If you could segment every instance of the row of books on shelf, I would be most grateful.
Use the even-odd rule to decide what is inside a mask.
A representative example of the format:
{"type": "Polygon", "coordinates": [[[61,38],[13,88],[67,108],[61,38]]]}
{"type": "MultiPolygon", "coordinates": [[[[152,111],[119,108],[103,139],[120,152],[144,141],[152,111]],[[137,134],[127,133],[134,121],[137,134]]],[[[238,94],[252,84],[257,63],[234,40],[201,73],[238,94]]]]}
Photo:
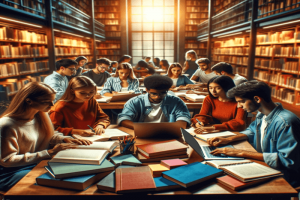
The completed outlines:
{"type": "Polygon", "coordinates": [[[119,12],[119,8],[117,7],[95,7],[94,10],[96,12],[119,12]]]}
{"type": "Polygon", "coordinates": [[[203,20],[198,19],[195,19],[191,20],[186,20],[186,25],[197,25],[207,20],[205,19],[201,19],[203,20]]]}
{"type": "Polygon", "coordinates": [[[185,46],[186,50],[188,48],[194,49],[193,48],[195,49],[202,48],[207,48],[207,46],[205,45],[203,45],[203,43],[198,44],[196,43],[186,43],[185,46]]]}
{"type": "Polygon", "coordinates": [[[97,50],[97,55],[120,55],[120,50],[97,50]]]}
{"type": "Polygon", "coordinates": [[[231,7],[232,7],[237,4],[243,1],[244,0],[216,0],[214,1],[213,2],[213,6],[215,11],[214,14],[215,15],[231,7]]]}
{"type": "Polygon", "coordinates": [[[274,56],[281,57],[293,57],[298,58],[299,56],[300,51],[300,47],[292,47],[294,46],[285,47],[281,45],[274,45],[273,47],[265,46],[260,46],[256,47],[255,55],[260,56],[270,56],[270,57],[274,55],[274,56]]]}
{"type": "MultiPolygon", "coordinates": [[[[208,13],[189,13],[191,14],[187,14],[186,17],[186,18],[190,19],[188,18],[208,18],[208,13]]],[[[202,10],[201,12],[203,12],[202,10]]]]}
{"type": "Polygon", "coordinates": [[[45,1],[43,0],[35,1],[27,0],[23,0],[22,3],[22,7],[20,3],[16,3],[20,1],[13,0],[15,1],[4,1],[0,2],[6,3],[6,5],[11,6],[17,9],[23,10],[27,12],[28,12],[45,17],[45,5],[44,7],[45,1]]]}
{"type": "Polygon", "coordinates": [[[202,7],[186,7],[186,11],[189,12],[207,12],[208,10],[208,8],[202,7]]]}
{"type": "Polygon", "coordinates": [[[80,0],[82,1],[76,0],[63,0],[67,3],[75,7],[83,12],[87,14],[89,14],[89,11],[88,13],[90,6],[90,0],[80,0]]]}
{"type": "Polygon", "coordinates": [[[87,24],[83,22],[82,21],[82,20],[86,20],[85,18],[81,19],[79,19],[75,17],[74,16],[69,14],[69,15],[56,14],[56,12],[53,12],[52,16],[54,21],[62,22],[63,23],[68,25],[75,26],[82,28],[89,29],[89,24],[87,24]]]}
{"type": "Polygon", "coordinates": [[[118,6],[119,4],[119,0],[109,0],[107,1],[95,1],[95,5],[98,6],[118,6]]]}
{"type": "MultiPolygon", "coordinates": [[[[294,103],[296,99],[295,92],[285,88],[280,88],[277,86],[271,86],[271,96],[274,98],[278,99],[282,101],[290,104],[294,104],[294,103]]],[[[296,105],[298,105],[300,104],[296,102],[296,105]]],[[[298,100],[299,98],[299,92],[298,94],[298,100]]]]}
{"type": "Polygon", "coordinates": [[[28,73],[32,73],[47,70],[49,70],[49,64],[48,60],[44,60],[42,61],[28,62],[22,61],[24,62],[13,62],[0,64],[0,76],[1,78],[9,76],[20,75],[28,73]]]}
{"type": "Polygon", "coordinates": [[[79,48],[63,47],[55,47],[55,55],[59,56],[70,55],[89,55],[91,54],[91,50],[87,48],[79,48]]]}
{"type": "Polygon", "coordinates": [[[111,20],[105,19],[107,20],[101,19],[99,21],[104,24],[107,25],[119,25],[119,20],[111,20]]]}
{"type": "Polygon", "coordinates": [[[250,38],[249,37],[241,38],[235,37],[237,38],[228,39],[230,40],[219,41],[215,41],[214,43],[214,47],[222,47],[235,46],[248,45],[250,40],[250,38]]]}
{"type": "Polygon", "coordinates": [[[121,56],[119,55],[97,55],[97,59],[105,57],[106,58],[107,58],[112,61],[118,61],[119,60],[121,56]]]}
{"type": "Polygon", "coordinates": [[[105,36],[106,34],[106,37],[121,37],[121,32],[106,32],[105,36]]]}
{"type": "Polygon", "coordinates": [[[247,67],[239,67],[233,64],[232,66],[234,70],[235,73],[245,76],[247,76],[247,67]]]}
{"type": "Polygon", "coordinates": [[[120,17],[119,13],[95,13],[95,18],[101,18],[102,19],[109,18],[113,19],[120,18],[120,17]]]}
{"type": "Polygon", "coordinates": [[[191,0],[187,1],[186,0],[186,5],[189,6],[208,6],[208,2],[206,1],[194,1],[196,0],[190,1],[191,0]]]}
{"type": "Polygon", "coordinates": [[[262,59],[256,58],[255,61],[255,67],[257,67],[265,69],[276,70],[280,70],[284,72],[297,73],[298,73],[298,62],[293,61],[287,62],[284,61],[284,59],[274,59],[276,60],[262,59]]]}
{"type": "Polygon", "coordinates": [[[296,41],[296,40],[300,40],[300,35],[299,31],[298,33],[292,30],[288,30],[290,31],[284,31],[272,33],[273,32],[267,32],[269,33],[263,34],[261,33],[257,34],[256,41],[257,39],[257,44],[272,43],[281,43],[290,42],[292,43],[296,41]]]}
{"type": "Polygon", "coordinates": [[[120,27],[118,26],[105,26],[105,31],[120,31],[120,27]]]}
{"type": "MultiPolygon", "coordinates": [[[[251,20],[251,12],[252,11],[248,12],[248,18],[246,18],[247,15],[245,13],[241,12],[236,12],[240,14],[235,14],[229,13],[224,16],[222,16],[222,19],[220,19],[225,21],[220,22],[217,20],[213,21],[212,28],[212,30],[215,30],[230,26],[231,26],[251,20]],[[223,19],[227,19],[228,20],[225,20],[223,19]],[[232,17],[233,16],[235,17],[232,17]]],[[[244,12],[246,12],[245,10],[244,12]]]]}
{"type": "Polygon", "coordinates": [[[89,48],[89,44],[91,43],[85,41],[73,39],[59,37],[55,37],[55,45],[62,45],[66,46],[79,47],[84,47],[89,48]]]}
{"type": "Polygon", "coordinates": [[[197,27],[192,25],[190,26],[185,26],[185,31],[197,31],[197,27]]]}
{"type": "Polygon", "coordinates": [[[197,32],[185,32],[185,37],[197,37],[197,32]]]}
{"type": "Polygon", "coordinates": [[[9,27],[5,27],[5,26],[0,28],[0,40],[17,41],[21,42],[36,43],[47,44],[47,37],[45,34],[41,34],[34,32],[30,32],[27,30],[21,30],[9,27]]]}
{"type": "Polygon", "coordinates": [[[214,48],[213,51],[214,54],[221,54],[236,55],[248,55],[249,53],[249,47],[235,47],[233,48],[214,48]]]}
{"type": "Polygon", "coordinates": [[[48,48],[45,48],[45,46],[35,47],[30,46],[32,45],[26,45],[15,47],[11,45],[4,45],[0,46],[0,58],[9,58],[28,57],[38,57],[42,56],[44,57],[48,56],[48,48]]]}
{"type": "Polygon", "coordinates": [[[300,0],[296,0],[278,1],[269,1],[259,0],[259,4],[258,13],[259,18],[264,17],[285,11],[292,9],[293,9],[300,6],[300,0]]]}
{"type": "Polygon", "coordinates": [[[120,46],[122,45],[115,43],[110,43],[112,44],[108,43],[99,43],[101,44],[97,44],[97,48],[107,49],[111,48],[112,49],[120,49],[120,46]]]}
{"type": "Polygon", "coordinates": [[[207,50],[205,49],[197,49],[195,50],[194,50],[198,56],[200,58],[204,57],[202,56],[205,55],[207,54],[207,50]]]}
{"type": "Polygon", "coordinates": [[[239,65],[239,64],[242,65],[248,65],[248,57],[231,56],[223,56],[213,55],[213,60],[215,61],[226,62],[239,65]]]}

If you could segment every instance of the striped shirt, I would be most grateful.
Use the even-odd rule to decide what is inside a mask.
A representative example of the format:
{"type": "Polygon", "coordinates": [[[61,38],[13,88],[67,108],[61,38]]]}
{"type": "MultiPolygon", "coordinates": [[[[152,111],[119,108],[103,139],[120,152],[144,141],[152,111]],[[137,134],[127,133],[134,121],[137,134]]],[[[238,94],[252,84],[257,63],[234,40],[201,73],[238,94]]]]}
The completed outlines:
{"type": "Polygon", "coordinates": [[[48,76],[44,79],[44,83],[48,85],[57,92],[56,95],[54,102],[55,103],[62,97],[66,90],[68,86],[68,80],[66,76],[63,76],[55,71],[53,71],[53,73],[48,76]]]}
{"type": "MultiPolygon", "coordinates": [[[[104,95],[106,93],[112,93],[112,91],[121,92],[122,90],[121,82],[122,82],[119,77],[111,77],[107,79],[106,83],[105,83],[102,92],[101,90],[101,95],[104,95]]],[[[129,85],[128,86],[128,91],[132,90],[133,91],[136,93],[140,93],[139,88],[139,83],[138,79],[136,79],[130,80],[128,77],[127,81],[129,85]]]]}

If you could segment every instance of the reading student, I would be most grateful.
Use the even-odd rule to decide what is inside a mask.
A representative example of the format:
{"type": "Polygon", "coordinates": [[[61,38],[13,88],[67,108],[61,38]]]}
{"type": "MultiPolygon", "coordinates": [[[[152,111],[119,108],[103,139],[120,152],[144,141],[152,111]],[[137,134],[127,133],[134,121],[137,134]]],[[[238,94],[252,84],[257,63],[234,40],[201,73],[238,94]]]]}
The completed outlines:
{"type": "Polygon", "coordinates": [[[1,115],[0,122],[1,146],[1,151],[0,168],[1,172],[0,177],[0,191],[7,191],[29,172],[37,163],[44,159],[50,159],[53,155],[62,150],[77,147],[73,144],[90,144],[90,142],[85,140],[80,140],[74,139],[68,136],[63,136],[63,134],[55,131],[47,113],[53,104],[56,92],[49,86],[43,83],[35,82],[30,82],[20,89],[5,112],[1,115]],[[55,145],[52,149],[48,149],[50,145],[55,145]]]}
{"type": "Polygon", "coordinates": [[[189,77],[191,77],[198,68],[198,66],[196,62],[195,62],[197,58],[197,55],[195,51],[194,50],[190,50],[188,51],[187,51],[185,56],[186,60],[184,64],[184,70],[183,68],[184,73],[189,74],[189,77]]]}
{"type": "Polygon", "coordinates": [[[194,84],[191,80],[184,75],[182,75],[182,70],[183,70],[181,65],[179,64],[181,63],[173,63],[169,68],[167,74],[171,79],[172,79],[173,83],[172,87],[175,87],[184,86],[188,84],[194,84]]]}
{"type": "Polygon", "coordinates": [[[199,79],[199,82],[202,83],[206,84],[212,78],[216,76],[212,71],[210,68],[210,60],[207,58],[201,58],[196,61],[197,65],[198,63],[199,69],[192,75],[191,80],[196,81],[199,79]]]}
{"type": "Polygon", "coordinates": [[[111,78],[111,76],[107,71],[110,65],[110,60],[106,58],[99,58],[101,59],[97,59],[97,63],[96,67],[92,70],[90,70],[86,72],[82,73],[82,75],[88,77],[93,80],[96,84],[98,86],[103,86],[103,85],[110,76],[111,78]]]}
{"type": "Polygon", "coordinates": [[[136,93],[140,93],[139,88],[139,83],[138,79],[134,76],[133,70],[130,64],[128,63],[121,63],[117,68],[116,72],[114,76],[107,79],[107,81],[104,85],[102,92],[101,90],[101,95],[108,96],[113,96],[113,95],[118,93],[119,92],[128,91],[132,91],[136,93]]]}
{"type": "Polygon", "coordinates": [[[224,145],[235,141],[247,139],[258,152],[251,152],[244,150],[228,148],[219,148],[213,151],[212,154],[218,154],[222,153],[229,156],[244,157],[263,161],[271,167],[279,170],[284,173],[284,177],[292,186],[296,187],[300,185],[300,148],[299,141],[300,119],[293,113],[283,108],[280,103],[274,103],[271,99],[271,89],[266,83],[253,80],[241,84],[228,91],[229,96],[236,99],[238,106],[248,112],[258,111],[256,118],[245,131],[243,131],[238,135],[226,138],[217,137],[209,139],[208,144],[215,146],[224,145]]]}
{"type": "Polygon", "coordinates": [[[45,83],[51,87],[57,92],[54,101],[54,103],[62,97],[68,85],[68,80],[66,76],[70,76],[74,74],[76,70],[76,65],[79,64],[75,61],[70,59],[63,59],[56,61],[56,71],[53,71],[53,73],[45,78],[44,80],[44,84],[45,83]]]}
{"type": "Polygon", "coordinates": [[[194,116],[192,120],[196,127],[199,127],[194,131],[197,133],[201,133],[205,131],[219,130],[240,131],[244,130],[246,128],[245,125],[246,112],[241,108],[237,108],[237,103],[234,98],[228,98],[226,95],[227,91],[235,86],[234,82],[230,77],[226,76],[216,76],[209,80],[208,87],[209,95],[204,99],[203,104],[201,110],[199,114],[194,116]],[[209,123],[214,125],[207,127],[202,126],[207,125],[209,123]],[[196,120],[197,118],[200,122],[200,123],[196,120]]]}
{"type": "Polygon", "coordinates": [[[247,81],[247,79],[242,76],[241,76],[238,74],[233,74],[233,68],[230,63],[220,62],[213,66],[211,69],[216,75],[225,75],[230,77],[234,81],[235,85],[239,85],[239,84],[247,81]]]}
{"type": "Polygon", "coordinates": [[[140,60],[134,68],[134,72],[139,74],[137,76],[139,77],[153,75],[155,73],[155,69],[148,64],[147,63],[146,61],[142,60],[140,60]]]}
{"type": "Polygon", "coordinates": [[[57,130],[61,132],[65,135],[76,134],[84,136],[90,136],[94,134],[100,134],[105,132],[104,130],[110,123],[109,117],[104,113],[98,104],[94,96],[97,90],[96,85],[90,78],[83,76],[73,77],[70,82],[66,91],[62,98],[52,107],[49,113],[51,119],[54,126],[57,130]],[[95,133],[88,129],[88,125],[92,126],[95,131],[95,133]]]}
{"type": "Polygon", "coordinates": [[[80,76],[82,74],[84,67],[88,61],[88,59],[84,56],[80,56],[76,58],[75,61],[79,64],[74,67],[76,67],[76,71],[75,74],[71,75],[72,76],[67,76],[69,82],[73,77],[78,76],[80,76]]]}
{"type": "Polygon", "coordinates": [[[147,94],[143,94],[138,96],[131,99],[125,104],[122,112],[118,116],[117,124],[121,125],[125,127],[133,129],[133,122],[169,122],[182,121],[186,123],[186,124],[190,124],[190,115],[187,107],[183,101],[178,97],[167,94],[173,83],[173,82],[169,77],[160,75],[153,75],[144,79],[144,84],[146,88],[147,94]]]}

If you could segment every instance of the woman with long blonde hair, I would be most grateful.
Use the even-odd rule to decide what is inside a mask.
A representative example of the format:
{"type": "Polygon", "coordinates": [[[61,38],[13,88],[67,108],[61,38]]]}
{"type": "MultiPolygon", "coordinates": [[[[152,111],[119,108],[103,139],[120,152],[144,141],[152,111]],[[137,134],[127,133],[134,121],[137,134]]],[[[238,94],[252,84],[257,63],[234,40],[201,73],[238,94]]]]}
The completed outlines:
{"type": "Polygon", "coordinates": [[[168,76],[172,79],[173,83],[172,88],[176,87],[185,86],[188,84],[194,84],[191,80],[181,73],[183,69],[180,63],[172,63],[168,70],[167,75],[168,76]]]}
{"type": "Polygon", "coordinates": [[[9,189],[31,170],[37,163],[44,159],[50,159],[51,156],[62,150],[77,147],[73,144],[64,144],[62,142],[82,144],[90,144],[90,141],[81,140],[77,140],[70,137],[63,136],[62,133],[55,131],[47,113],[53,104],[56,93],[51,87],[43,83],[35,82],[31,82],[22,87],[13,99],[6,111],[1,115],[0,122],[1,146],[1,151],[0,168],[1,172],[0,177],[0,190],[5,191],[9,189]],[[49,149],[50,146],[55,146],[51,149],[49,149]]]}
{"type": "Polygon", "coordinates": [[[77,76],[70,81],[65,93],[61,98],[51,109],[49,114],[50,118],[56,129],[66,135],[76,134],[84,136],[90,136],[96,134],[101,134],[105,132],[104,130],[110,123],[109,117],[103,112],[99,105],[94,97],[97,91],[96,84],[89,78],[85,76],[77,76]],[[95,131],[95,133],[91,131],[92,130],[87,131],[88,125],[92,126],[95,131]]]}
{"type": "Polygon", "coordinates": [[[136,93],[140,93],[139,88],[139,82],[134,73],[132,66],[128,63],[121,63],[117,68],[114,76],[107,79],[107,81],[104,85],[102,92],[101,90],[101,95],[108,96],[113,96],[113,95],[123,91],[132,91],[136,93]]]}
{"type": "Polygon", "coordinates": [[[189,78],[193,77],[192,76],[198,68],[199,67],[197,63],[196,62],[197,58],[197,54],[194,50],[190,50],[186,52],[185,58],[186,60],[184,64],[184,70],[183,68],[184,73],[189,75],[189,78]]]}

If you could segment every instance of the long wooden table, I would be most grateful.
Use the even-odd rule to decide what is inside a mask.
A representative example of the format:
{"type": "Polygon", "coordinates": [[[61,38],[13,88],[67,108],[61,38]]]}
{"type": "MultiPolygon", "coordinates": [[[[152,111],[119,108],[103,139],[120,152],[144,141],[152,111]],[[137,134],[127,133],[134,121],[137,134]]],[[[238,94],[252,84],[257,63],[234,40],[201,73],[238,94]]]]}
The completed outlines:
{"type": "MultiPolygon", "coordinates": [[[[204,182],[193,186],[189,188],[185,188],[174,191],[155,193],[156,192],[148,193],[131,193],[137,198],[161,198],[165,199],[167,198],[172,199],[176,198],[180,195],[192,195],[187,198],[208,199],[242,199],[244,200],[249,199],[253,200],[258,199],[281,199],[279,200],[289,199],[293,196],[297,196],[297,191],[285,181],[285,179],[281,177],[277,177],[258,185],[239,191],[235,191],[218,184],[215,179],[204,182]]],[[[104,195],[109,195],[108,199],[116,198],[120,199],[130,197],[108,192],[98,190],[95,184],[84,191],[76,191],[54,188],[36,185],[35,178],[47,172],[46,171],[43,166],[47,165],[47,159],[41,162],[12,188],[5,194],[4,199],[9,200],[20,200],[26,198],[33,200],[34,199],[42,199],[40,200],[50,199],[54,200],[70,198],[71,199],[99,199],[105,198],[104,195]]],[[[198,161],[203,161],[203,158],[200,156],[189,147],[188,150],[189,158],[184,160],[188,163],[192,163],[198,161]]],[[[251,151],[256,151],[247,141],[240,141],[233,144],[235,148],[251,151]]],[[[135,143],[142,144],[158,141],[157,139],[137,139],[135,143]]],[[[119,149],[116,149],[112,156],[119,155],[119,149]]],[[[123,130],[131,134],[130,130],[123,128],[123,130]]],[[[204,141],[196,140],[200,143],[204,141]]],[[[150,163],[143,163],[146,165],[150,163]]],[[[263,164],[265,163],[257,161],[263,164]]]]}

